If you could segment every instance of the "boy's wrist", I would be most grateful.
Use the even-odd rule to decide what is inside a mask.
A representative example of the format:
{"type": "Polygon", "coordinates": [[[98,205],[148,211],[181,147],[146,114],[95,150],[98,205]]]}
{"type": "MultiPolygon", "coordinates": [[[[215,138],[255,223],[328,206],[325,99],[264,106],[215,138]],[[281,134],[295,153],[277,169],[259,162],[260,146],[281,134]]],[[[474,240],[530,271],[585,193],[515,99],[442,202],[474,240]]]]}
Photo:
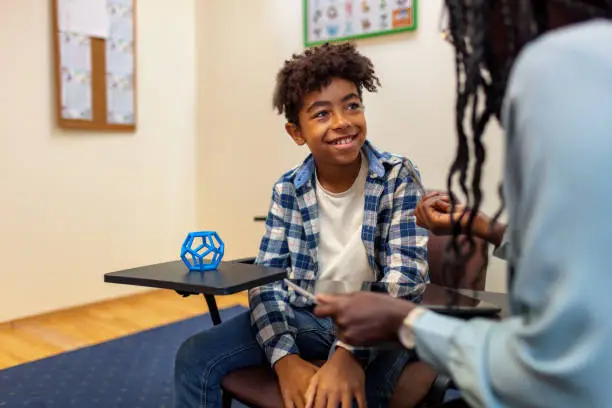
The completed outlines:
{"type": "Polygon", "coordinates": [[[348,354],[351,358],[355,360],[364,368],[369,358],[369,352],[362,348],[356,348],[345,343],[338,339],[337,339],[335,344],[334,351],[332,356],[340,351],[340,354],[348,354]]]}
{"type": "Polygon", "coordinates": [[[330,359],[331,360],[342,362],[349,360],[355,362],[363,367],[363,363],[356,357],[350,349],[346,348],[341,344],[337,344],[335,350],[330,359]]]}
{"type": "Polygon", "coordinates": [[[280,375],[281,372],[289,370],[292,365],[298,360],[300,359],[299,355],[295,354],[287,354],[287,355],[281,358],[274,363],[273,368],[277,375],[280,375]]]}

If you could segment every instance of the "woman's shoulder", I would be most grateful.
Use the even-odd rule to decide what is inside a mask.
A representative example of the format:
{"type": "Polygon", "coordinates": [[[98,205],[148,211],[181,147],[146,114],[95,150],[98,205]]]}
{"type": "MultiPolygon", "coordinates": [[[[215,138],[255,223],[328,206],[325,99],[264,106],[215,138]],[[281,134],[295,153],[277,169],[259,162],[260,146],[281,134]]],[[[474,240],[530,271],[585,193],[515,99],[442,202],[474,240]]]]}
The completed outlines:
{"type": "Polygon", "coordinates": [[[524,83],[528,87],[536,86],[546,80],[550,82],[562,78],[564,74],[573,73],[578,78],[580,73],[589,74],[606,72],[605,79],[612,81],[612,77],[609,73],[612,66],[612,50],[610,46],[612,42],[612,21],[604,20],[593,20],[588,22],[580,23],[553,30],[541,36],[524,47],[516,60],[511,77],[511,83],[524,83]]]}

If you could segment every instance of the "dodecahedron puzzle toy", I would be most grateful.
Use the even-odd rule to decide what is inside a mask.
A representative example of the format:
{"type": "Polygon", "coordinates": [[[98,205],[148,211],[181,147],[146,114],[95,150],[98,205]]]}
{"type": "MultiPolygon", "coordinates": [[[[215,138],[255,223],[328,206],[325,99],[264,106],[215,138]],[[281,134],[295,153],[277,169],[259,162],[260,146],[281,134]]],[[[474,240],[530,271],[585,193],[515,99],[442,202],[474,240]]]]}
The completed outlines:
{"type": "Polygon", "coordinates": [[[217,268],[224,254],[224,243],[215,231],[201,231],[197,232],[189,232],[182,246],[181,253],[181,258],[190,271],[202,271],[213,270],[217,268]]]}

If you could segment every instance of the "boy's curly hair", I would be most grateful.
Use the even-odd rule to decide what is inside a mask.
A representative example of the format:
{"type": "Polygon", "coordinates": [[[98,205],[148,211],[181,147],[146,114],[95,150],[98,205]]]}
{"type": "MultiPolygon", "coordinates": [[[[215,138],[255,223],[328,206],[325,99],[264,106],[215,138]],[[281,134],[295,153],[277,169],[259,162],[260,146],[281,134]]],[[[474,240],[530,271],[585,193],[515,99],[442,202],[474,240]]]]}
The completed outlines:
{"type": "Polygon", "coordinates": [[[352,82],[356,85],[360,98],[364,88],[370,92],[375,92],[380,85],[380,81],[375,74],[373,65],[370,59],[360,54],[352,43],[340,43],[334,44],[326,43],[321,46],[305,50],[301,55],[294,54],[290,60],[285,61],[284,65],[277,75],[273,101],[273,106],[280,114],[284,114],[289,123],[299,124],[299,112],[302,107],[304,96],[308,93],[319,90],[329,85],[333,78],[341,78],[352,82]]]}

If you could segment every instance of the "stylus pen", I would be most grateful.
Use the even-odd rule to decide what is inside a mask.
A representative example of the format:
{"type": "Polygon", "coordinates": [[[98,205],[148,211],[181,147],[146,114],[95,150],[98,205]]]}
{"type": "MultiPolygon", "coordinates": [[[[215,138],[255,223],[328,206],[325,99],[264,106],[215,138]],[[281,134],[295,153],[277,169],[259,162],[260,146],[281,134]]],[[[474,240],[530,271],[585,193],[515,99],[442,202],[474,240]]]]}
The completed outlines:
{"type": "Polygon", "coordinates": [[[290,287],[294,289],[297,292],[316,303],[317,303],[316,296],[313,294],[309,292],[292,282],[287,279],[284,279],[285,283],[290,287]]]}

